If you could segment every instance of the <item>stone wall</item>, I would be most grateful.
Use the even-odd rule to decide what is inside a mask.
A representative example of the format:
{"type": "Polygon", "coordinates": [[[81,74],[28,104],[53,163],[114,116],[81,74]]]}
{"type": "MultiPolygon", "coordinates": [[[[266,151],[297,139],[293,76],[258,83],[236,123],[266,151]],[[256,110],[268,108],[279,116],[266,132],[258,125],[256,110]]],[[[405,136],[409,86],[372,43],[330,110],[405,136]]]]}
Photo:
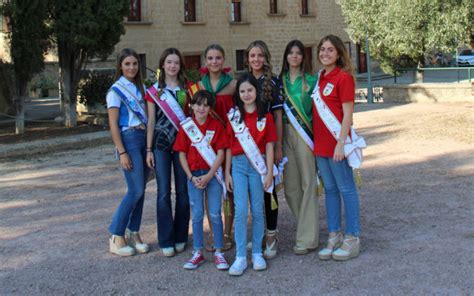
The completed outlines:
{"type": "Polygon", "coordinates": [[[397,103],[424,102],[474,102],[474,83],[426,83],[418,84],[413,84],[400,85],[398,84],[384,86],[384,102],[397,103]]]}

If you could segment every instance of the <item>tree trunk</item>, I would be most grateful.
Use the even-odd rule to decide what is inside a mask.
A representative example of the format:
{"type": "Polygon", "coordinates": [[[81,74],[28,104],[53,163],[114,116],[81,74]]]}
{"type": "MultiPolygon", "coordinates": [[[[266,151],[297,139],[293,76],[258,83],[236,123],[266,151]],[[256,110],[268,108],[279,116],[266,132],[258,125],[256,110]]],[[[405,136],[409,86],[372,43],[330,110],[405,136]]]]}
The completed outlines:
{"type": "Polygon", "coordinates": [[[424,56],[422,56],[418,58],[417,71],[416,70],[415,81],[417,83],[423,83],[424,81],[424,71],[419,69],[424,67],[424,56]]]}
{"type": "Polygon", "coordinates": [[[15,95],[14,105],[15,109],[15,134],[23,134],[24,132],[24,124],[25,120],[24,115],[24,97],[20,95],[15,95]]]}
{"type": "Polygon", "coordinates": [[[64,123],[66,127],[77,127],[76,101],[74,97],[75,93],[73,90],[72,73],[75,70],[71,69],[62,69],[62,75],[63,91],[62,95],[64,112],[64,123]]]}

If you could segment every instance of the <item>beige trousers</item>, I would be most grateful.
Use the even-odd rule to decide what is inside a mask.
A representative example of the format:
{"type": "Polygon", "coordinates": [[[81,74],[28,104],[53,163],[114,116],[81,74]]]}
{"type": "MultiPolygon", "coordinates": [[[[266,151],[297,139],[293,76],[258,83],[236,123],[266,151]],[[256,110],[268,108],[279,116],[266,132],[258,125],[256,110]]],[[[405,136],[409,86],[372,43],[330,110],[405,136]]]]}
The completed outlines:
{"type": "Polygon", "coordinates": [[[312,152],[290,124],[286,124],[284,128],[283,147],[284,153],[288,158],[288,162],[285,167],[284,172],[284,186],[286,199],[289,206],[297,221],[296,242],[296,246],[311,249],[317,248],[319,241],[319,202],[316,193],[316,164],[314,156],[312,152]]]}

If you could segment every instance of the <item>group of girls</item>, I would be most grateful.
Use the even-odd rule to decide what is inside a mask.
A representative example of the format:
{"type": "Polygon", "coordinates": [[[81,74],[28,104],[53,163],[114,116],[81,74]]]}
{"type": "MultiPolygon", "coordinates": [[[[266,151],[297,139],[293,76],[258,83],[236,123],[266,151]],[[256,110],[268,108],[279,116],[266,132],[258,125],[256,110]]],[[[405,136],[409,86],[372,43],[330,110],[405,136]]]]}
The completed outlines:
{"type": "Polygon", "coordinates": [[[107,95],[107,101],[111,133],[126,181],[128,189],[113,217],[110,227],[110,252],[122,256],[148,252],[149,248],[140,238],[139,232],[148,169],[154,169],[157,185],[157,208],[158,242],[164,256],[172,256],[185,250],[188,237],[188,228],[191,210],[193,234],[193,255],[183,266],[187,269],[195,269],[205,261],[203,248],[214,251],[214,263],[219,270],[229,270],[230,275],[242,275],[247,267],[247,220],[249,203],[252,219],[251,260],[254,270],[263,270],[267,268],[266,260],[276,257],[278,248],[277,226],[278,214],[278,202],[274,181],[275,174],[281,174],[276,167],[288,158],[282,174],[286,200],[296,220],[295,254],[302,255],[318,247],[319,233],[319,208],[316,194],[318,171],[324,185],[327,223],[329,234],[328,243],[319,253],[320,259],[346,260],[359,255],[359,211],[358,196],[351,168],[344,154],[344,144],[351,142],[350,134],[355,93],[352,63],[343,42],[336,36],[328,35],[317,45],[317,55],[323,70],[317,75],[313,74],[302,43],[296,39],[287,44],[283,57],[283,62],[279,78],[273,74],[270,53],[266,44],[259,40],[251,43],[245,53],[245,62],[248,71],[235,80],[224,67],[225,55],[221,46],[214,44],[207,47],[204,53],[206,67],[202,72],[201,81],[192,85],[187,83],[184,73],[185,67],[182,56],[177,49],[169,48],[164,51],[159,62],[159,80],[145,92],[138,55],[132,49],[124,49],[118,56],[115,82],[107,95]],[[236,257],[230,268],[223,252],[231,248],[233,223],[236,257]],[[171,200],[171,167],[174,174],[176,198],[174,215],[171,200]],[[210,239],[206,243],[202,229],[206,212],[211,232],[210,239]],[[327,109],[337,120],[337,134],[327,123],[327,109]],[[344,202],[346,227],[343,233],[341,226],[341,195],[344,202]],[[224,224],[221,215],[223,202],[225,207],[224,224]]]}

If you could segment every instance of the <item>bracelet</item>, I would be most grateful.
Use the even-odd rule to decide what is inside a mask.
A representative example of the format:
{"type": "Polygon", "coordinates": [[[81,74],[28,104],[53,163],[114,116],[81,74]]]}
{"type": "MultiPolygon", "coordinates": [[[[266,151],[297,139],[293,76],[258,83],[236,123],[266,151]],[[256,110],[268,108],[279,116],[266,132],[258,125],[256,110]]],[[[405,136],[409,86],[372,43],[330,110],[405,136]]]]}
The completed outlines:
{"type": "Polygon", "coordinates": [[[125,154],[127,154],[127,151],[126,151],[119,153],[119,156],[125,154]]]}
{"type": "Polygon", "coordinates": [[[191,183],[194,176],[192,175],[189,179],[189,180],[191,183]]]}

